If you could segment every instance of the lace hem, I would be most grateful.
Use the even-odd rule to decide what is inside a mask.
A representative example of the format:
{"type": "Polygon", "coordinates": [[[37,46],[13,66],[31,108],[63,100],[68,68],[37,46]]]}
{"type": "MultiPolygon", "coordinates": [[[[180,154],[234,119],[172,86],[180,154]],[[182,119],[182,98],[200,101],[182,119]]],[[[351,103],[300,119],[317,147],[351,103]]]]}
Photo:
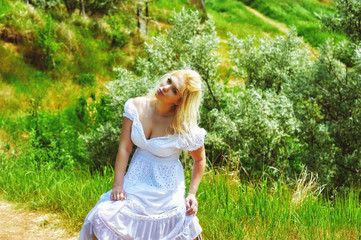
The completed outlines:
{"type": "MultiPolygon", "coordinates": [[[[109,226],[101,217],[97,210],[90,220],[86,219],[81,232],[79,240],[91,240],[93,233],[98,239],[105,240],[150,240],[154,239],[165,240],[192,240],[200,234],[202,230],[198,222],[198,218],[193,216],[186,216],[182,225],[181,221],[183,219],[174,218],[163,220],[157,220],[148,222],[146,221],[138,221],[130,220],[130,224],[126,227],[120,225],[118,229],[113,230],[114,226],[109,226]],[[119,232],[120,229],[123,232],[119,232]]],[[[124,216],[120,216],[122,219],[124,222],[124,216]]]]}

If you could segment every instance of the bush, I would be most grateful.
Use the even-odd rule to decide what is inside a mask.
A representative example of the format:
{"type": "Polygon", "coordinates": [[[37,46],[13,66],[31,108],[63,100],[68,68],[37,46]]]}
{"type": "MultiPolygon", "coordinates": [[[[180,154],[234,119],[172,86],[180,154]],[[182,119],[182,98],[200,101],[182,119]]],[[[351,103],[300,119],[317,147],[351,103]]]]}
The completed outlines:
{"type": "Polygon", "coordinates": [[[300,144],[297,139],[296,132],[299,123],[294,114],[292,104],[287,97],[282,94],[277,94],[272,90],[262,91],[259,89],[249,88],[245,88],[240,90],[231,90],[224,95],[223,101],[226,103],[221,110],[214,109],[208,113],[202,115],[202,125],[208,130],[208,135],[206,139],[207,155],[215,163],[221,163],[227,160],[230,166],[238,169],[241,167],[254,177],[259,178],[265,171],[276,168],[280,171],[284,172],[285,176],[289,176],[296,171],[300,170],[302,163],[297,154],[300,144]]]}
{"type": "Polygon", "coordinates": [[[246,79],[246,85],[253,86],[264,90],[269,89],[273,89],[278,93],[280,93],[284,87],[297,80],[299,74],[307,69],[311,66],[310,53],[304,46],[302,39],[296,37],[297,34],[294,28],[286,37],[277,37],[272,40],[264,38],[262,39],[258,39],[251,37],[244,40],[242,39],[237,39],[236,36],[230,34],[229,49],[230,47],[230,57],[233,63],[232,68],[236,75],[246,79]]]}
{"type": "MultiPolygon", "coordinates": [[[[321,49],[321,54],[317,62],[314,63],[308,73],[299,78],[292,89],[288,94],[295,103],[295,111],[298,118],[302,122],[300,134],[302,138],[307,144],[307,148],[303,153],[304,162],[313,170],[318,172],[322,181],[332,187],[346,186],[361,180],[360,176],[361,170],[361,151],[360,135],[361,119],[361,96],[360,94],[361,84],[359,80],[360,72],[359,64],[361,60],[361,56],[356,49],[351,57],[355,65],[354,67],[349,67],[338,59],[343,55],[342,53],[348,50],[343,43],[336,44],[332,42],[328,42],[321,49]]],[[[359,50],[360,46],[354,48],[359,50]]]]}
{"type": "MultiPolygon", "coordinates": [[[[322,183],[327,183],[330,188],[339,188],[360,181],[361,166],[359,162],[361,145],[359,140],[361,136],[356,129],[360,128],[360,106],[361,96],[359,92],[361,88],[360,81],[357,80],[360,73],[358,46],[349,42],[334,43],[329,41],[321,49],[321,54],[316,61],[311,61],[309,52],[303,47],[302,40],[295,37],[295,32],[291,32],[287,37],[279,37],[273,40],[263,39],[257,41],[253,38],[238,40],[232,35],[230,41],[230,51],[234,66],[233,70],[245,79],[246,85],[262,89],[264,94],[269,93],[269,89],[279,94],[278,98],[284,98],[284,102],[292,103],[293,109],[284,108],[287,104],[278,106],[273,113],[276,117],[279,113],[293,111],[295,117],[287,117],[298,125],[298,130],[296,135],[287,127],[289,123],[279,120],[275,121],[279,127],[289,129],[275,133],[276,139],[281,138],[283,143],[275,147],[274,151],[278,156],[267,155],[266,159],[277,163],[276,167],[286,159],[298,159],[294,162],[306,164],[309,169],[318,173],[322,183]],[[283,155],[286,151],[289,155],[283,155]]],[[[255,126],[260,131],[266,122],[258,126],[257,122],[268,112],[261,106],[255,105],[256,102],[250,102],[241,108],[242,110],[251,105],[254,110],[238,118],[245,119],[260,116],[242,127],[246,128],[255,126]],[[256,114],[252,114],[260,109],[262,110],[256,114]]],[[[258,134],[252,130],[251,134],[257,141],[250,146],[267,146],[267,136],[258,134]]],[[[254,154],[260,151],[255,148],[246,161],[252,159],[254,154]]],[[[266,103],[272,106],[275,102],[269,96],[266,103]]],[[[247,135],[245,133],[234,139],[240,139],[247,135]]],[[[232,142],[229,139],[223,142],[232,142]]],[[[232,116],[229,112],[226,116],[232,116]]],[[[218,121],[215,117],[213,121],[218,121]]]]}
{"type": "Polygon", "coordinates": [[[84,73],[76,77],[75,78],[75,82],[81,85],[86,86],[93,86],[96,82],[96,76],[94,74],[90,73],[84,73]]]}
{"type": "Polygon", "coordinates": [[[361,41],[360,23],[361,19],[361,5],[360,1],[356,0],[335,0],[337,11],[337,13],[332,15],[325,15],[321,18],[326,29],[334,31],[338,31],[346,33],[346,34],[352,41],[357,42],[361,41]]]}
{"type": "Polygon", "coordinates": [[[294,140],[297,124],[290,101],[282,94],[277,95],[274,90],[269,90],[263,93],[260,89],[242,89],[238,90],[226,89],[221,82],[217,82],[219,76],[216,70],[219,59],[215,52],[218,46],[218,41],[213,23],[208,21],[202,25],[197,12],[183,10],[172,19],[174,27],[168,32],[168,36],[160,36],[155,38],[153,44],[146,44],[145,58],[138,59],[137,70],[139,77],[121,68],[117,70],[117,80],[109,83],[109,93],[106,95],[110,106],[114,113],[114,118],[100,125],[97,129],[83,136],[87,145],[90,157],[99,166],[113,163],[117,152],[124,102],[130,98],[143,95],[151,88],[158,77],[171,70],[182,68],[190,68],[198,70],[212,91],[206,90],[204,106],[201,112],[201,120],[200,125],[208,131],[206,138],[206,147],[207,155],[214,164],[221,164],[223,159],[234,161],[230,164],[236,165],[235,159],[241,160],[243,168],[257,176],[261,176],[263,169],[272,166],[281,169],[295,169],[301,165],[294,153],[300,143],[294,140]],[[218,101],[218,105],[214,100],[213,95],[218,101]]]}
{"type": "Polygon", "coordinates": [[[31,105],[29,109],[29,114],[26,118],[25,124],[26,126],[26,130],[29,136],[29,145],[26,153],[31,155],[33,160],[37,162],[40,165],[44,163],[50,163],[53,168],[58,169],[78,167],[83,164],[90,164],[86,158],[84,145],[82,141],[79,137],[79,133],[83,130],[81,128],[82,124],[75,113],[74,108],[68,108],[66,111],[54,114],[41,110],[41,98],[31,100],[31,105]]]}
{"type": "Polygon", "coordinates": [[[54,8],[60,6],[62,1],[60,0],[28,0],[25,2],[27,2],[39,8],[44,9],[49,9],[54,8]]]}
{"type": "MultiPolygon", "coordinates": [[[[104,17],[104,18],[106,22],[107,22],[111,29],[111,31],[108,35],[109,38],[112,42],[112,46],[116,46],[120,47],[120,48],[124,46],[126,42],[126,34],[129,35],[129,32],[126,32],[125,28],[124,30],[124,24],[123,19],[121,16],[121,15],[114,14],[110,14],[104,17]]],[[[125,12],[124,15],[126,15],[125,12]]]]}
{"type": "Polygon", "coordinates": [[[61,60],[58,55],[58,51],[60,48],[60,43],[57,43],[56,38],[56,34],[54,30],[54,23],[51,16],[49,14],[46,19],[45,24],[43,27],[37,29],[38,36],[36,40],[36,47],[40,49],[42,51],[43,55],[41,58],[41,60],[48,69],[51,69],[55,67],[61,60]]]}

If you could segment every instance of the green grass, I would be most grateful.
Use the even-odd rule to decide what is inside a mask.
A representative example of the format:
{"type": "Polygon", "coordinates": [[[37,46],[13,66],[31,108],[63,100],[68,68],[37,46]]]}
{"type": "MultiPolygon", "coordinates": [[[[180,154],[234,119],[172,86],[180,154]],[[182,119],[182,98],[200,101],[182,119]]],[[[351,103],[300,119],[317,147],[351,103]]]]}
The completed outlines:
{"type": "Polygon", "coordinates": [[[301,36],[313,46],[319,46],[329,38],[335,38],[341,40],[345,38],[345,36],[339,33],[324,32],[320,30],[322,26],[322,22],[318,19],[316,15],[329,14],[335,13],[335,8],[332,4],[328,5],[315,0],[305,0],[301,1],[285,0],[281,1],[277,0],[241,0],[241,1],[269,17],[278,21],[286,24],[289,26],[295,26],[299,35],[301,36]]]}
{"type": "Polygon", "coordinates": [[[245,37],[249,35],[262,36],[266,33],[272,36],[280,35],[281,33],[277,28],[257,17],[246,9],[244,4],[238,1],[230,0],[220,1],[222,0],[211,0],[206,2],[206,8],[211,18],[215,23],[217,31],[223,38],[227,38],[227,34],[230,32],[240,37],[245,37]]]}
{"type": "MultiPolygon", "coordinates": [[[[331,202],[321,197],[316,196],[304,186],[301,191],[286,185],[281,181],[269,183],[265,181],[254,183],[241,183],[234,174],[227,172],[220,172],[208,171],[204,176],[198,191],[198,199],[200,206],[198,216],[203,229],[203,235],[205,239],[286,239],[294,238],[301,239],[359,239],[361,226],[360,190],[352,190],[346,195],[337,197],[331,202]],[[295,196],[301,196],[297,201],[295,196]]],[[[7,200],[17,202],[26,202],[31,209],[46,209],[60,213],[64,216],[64,221],[75,231],[79,231],[86,215],[98,200],[101,194],[111,189],[113,177],[113,170],[109,169],[91,174],[87,170],[72,169],[54,170],[51,164],[34,161],[34,153],[29,153],[7,159],[4,155],[1,156],[0,167],[0,188],[3,195],[7,200]]],[[[186,177],[188,184],[191,175],[190,171],[186,169],[186,177]]]]}
{"type": "Polygon", "coordinates": [[[10,11],[11,9],[11,7],[8,2],[4,0],[0,0],[0,19],[1,21],[3,17],[2,15],[10,11]]]}
{"type": "MultiPolygon", "coordinates": [[[[275,36],[282,33],[277,28],[257,17],[246,9],[244,4],[238,1],[232,0],[208,0],[210,1],[205,1],[208,17],[214,21],[218,33],[222,38],[226,39],[229,32],[230,32],[241,37],[245,37],[249,35],[262,36],[266,35],[271,36],[275,36]]],[[[160,1],[155,1],[154,5],[150,5],[150,16],[159,21],[168,22],[168,18],[172,11],[179,11],[183,8],[190,8],[195,9],[194,7],[190,6],[189,1],[181,0],[183,1],[166,1],[162,0],[160,1]]]]}

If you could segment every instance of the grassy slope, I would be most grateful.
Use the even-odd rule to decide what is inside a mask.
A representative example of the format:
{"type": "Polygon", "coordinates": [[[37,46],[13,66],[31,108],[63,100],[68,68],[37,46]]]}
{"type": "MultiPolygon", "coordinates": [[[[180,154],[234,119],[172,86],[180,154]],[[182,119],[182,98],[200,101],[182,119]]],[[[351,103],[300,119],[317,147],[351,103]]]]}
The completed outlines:
{"type": "MultiPolygon", "coordinates": [[[[56,43],[61,47],[56,54],[60,63],[52,70],[43,70],[31,63],[38,60],[24,57],[29,45],[22,43],[11,43],[0,40],[0,54],[7,57],[0,59],[1,66],[6,66],[0,69],[0,92],[0,112],[13,113],[17,111],[23,112],[28,106],[28,102],[31,97],[43,96],[44,109],[62,109],[67,106],[74,104],[74,100],[80,91],[96,91],[105,83],[112,79],[112,68],[120,64],[131,69],[134,64],[135,58],[141,50],[140,46],[143,40],[128,36],[126,45],[122,48],[112,47],[106,35],[110,28],[101,17],[84,19],[77,14],[70,16],[64,11],[52,12],[56,43]],[[94,87],[84,87],[76,83],[76,78],[87,73],[95,75],[97,81],[94,87]]],[[[215,22],[216,28],[222,40],[220,45],[219,52],[223,60],[219,68],[222,77],[229,76],[230,62],[228,56],[228,50],[226,41],[228,31],[243,38],[249,35],[273,37],[284,33],[272,24],[258,17],[249,11],[242,2],[234,0],[210,0],[205,2],[209,17],[215,22]]],[[[315,20],[314,11],[319,13],[323,11],[327,13],[332,12],[332,8],[315,0],[299,1],[266,1],[258,0],[252,2],[251,6],[273,19],[288,25],[295,25],[303,36],[312,43],[317,43],[324,40],[326,33],[321,33],[319,39],[314,40],[315,30],[319,34],[318,28],[319,22],[315,20]],[[284,9],[288,11],[280,11],[284,9]]],[[[37,33],[37,28],[44,26],[46,19],[44,12],[28,6],[19,0],[14,1],[0,0],[0,7],[0,29],[10,29],[21,37],[26,38],[37,33]]],[[[149,9],[152,21],[150,25],[150,37],[169,27],[167,20],[173,10],[178,11],[184,7],[190,7],[187,0],[173,1],[158,0],[150,4],[149,9]]],[[[150,38],[144,39],[151,42],[150,38]]],[[[248,5],[249,1],[244,0],[248,5]]],[[[32,39],[30,43],[36,41],[32,39]]]]}
{"type": "Polygon", "coordinates": [[[335,38],[339,40],[344,39],[344,35],[337,33],[332,33],[321,31],[322,23],[318,17],[324,14],[331,14],[335,12],[334,4],[333,1],[301,0],[303,1],[285,0],[281,1],[277,0],[240,0],[244,3],[256,9],[260,12],[269,17],[280,22],[284,23],[289,26],[295,26],[299,35],[301,36],[314,47],[319,46],[329,38],[335,38]]]}

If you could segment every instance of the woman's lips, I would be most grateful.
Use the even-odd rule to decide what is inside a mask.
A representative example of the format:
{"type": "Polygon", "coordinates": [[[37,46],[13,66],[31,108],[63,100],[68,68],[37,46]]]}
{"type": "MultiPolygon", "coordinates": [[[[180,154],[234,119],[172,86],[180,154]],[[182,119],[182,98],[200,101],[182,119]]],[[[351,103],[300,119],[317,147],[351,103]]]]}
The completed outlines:
{"type": "Polygon", "coordinates": [[[158,90],[158,94],[163,96],[164,95],[160,88],[158,90]]]}

